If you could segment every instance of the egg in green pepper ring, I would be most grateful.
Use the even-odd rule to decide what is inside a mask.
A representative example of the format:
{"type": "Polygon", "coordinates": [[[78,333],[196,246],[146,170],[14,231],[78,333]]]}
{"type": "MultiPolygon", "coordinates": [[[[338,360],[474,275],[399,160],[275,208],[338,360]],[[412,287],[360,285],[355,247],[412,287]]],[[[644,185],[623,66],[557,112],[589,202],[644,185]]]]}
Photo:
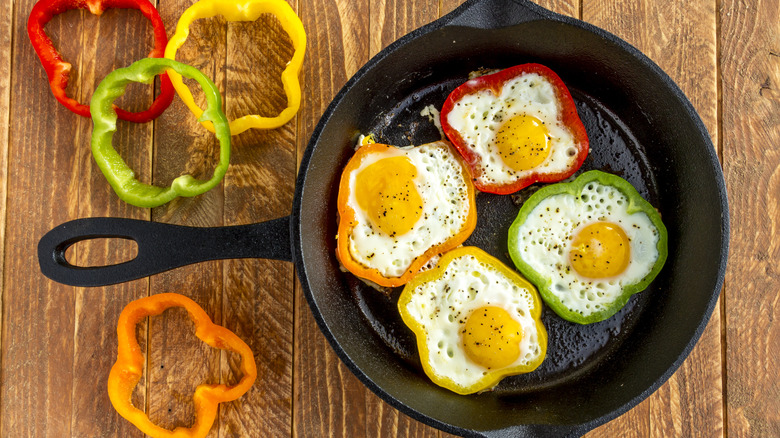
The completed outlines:
{"type": "Polygon", "coordinates": [[[511,257],[518,269],[537,287],[546,304],[560,316],[568,321],[585,324],[601,321],[610,317],[623,307],[631,296],[645,289],[660,271],[667,257],[667,232],[658,212],[642,198],[631,184],[619,177],[599,171],[588,171],[569,183],[561,183],[543,187],[525,202],[509,230],[508,249],[511,257]]]}

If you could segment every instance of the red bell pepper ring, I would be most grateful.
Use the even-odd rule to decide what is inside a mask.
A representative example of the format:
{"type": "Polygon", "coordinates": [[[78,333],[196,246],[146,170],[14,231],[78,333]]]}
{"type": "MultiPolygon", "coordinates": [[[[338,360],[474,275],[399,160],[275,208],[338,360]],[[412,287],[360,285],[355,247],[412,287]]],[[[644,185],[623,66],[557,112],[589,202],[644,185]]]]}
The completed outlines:
{"type": "MultiPolygon", "coordinates": [[[[441,108],[441,125],[444,133],[460,153],[470,168],[475,185],[480,191],[501,194],[513,193],[537,182],[551,183],[563,180],[574,174],[581,166],[587,156],[589,148],[588,136],[576,109],[572,96],[563,81],[551,69],[539,64],[523,64],[469,80],[452,91],[441,108]],[[558,108],[557,122],[568,130],[574,143],[567,150],[567,161],[555,171],[546,170],[539,166],[519,171],[511,169],[507,172],[513,175],[513,179],[504,181],[494,181],[486,173],[484,164],[488,158],[481,156],[464,136],[469,136],[468,132],[463,134],[450,123],[449,116],[463,98],[467,96],[487,92],[499,99],[505,84],[527,74],[538,75],[552,86],[556,99],[559,103],[558,108]]],[[[493,130],[500,132],[501,128],[490,124],[494,114],[490,113],[485,123],[493,130]]],[[[479,114],[468,115],[480,121],[485,114],[481,110],[479,114]]],[[[518,114],[535,115],[524,110],[514,110],[518,114]]],[[[496,109],[502,111],[500,104],[496,109]]],[[[495,157],[499,161],[504,157],[495,157]]]]}
{"type": "MultiPolygon", "coordinates": [[[[156,9],[148,0],[39,0],[34,6],[28,19],[27,28],[30,40],[47,74],[52,92],[56,99],[71,111],[84,117],[91,117],[89,105],[82,104],[67,96],[66,90],[72,65],[63,59],[44,30],[44,26],[56,15],[72,9],[88,9],[92,14],[101,15],[105,9],[114,8],[137,9],[152,23],[154,35],[154,48],[147,57],[162,58],[168,41],[163,22],[156,9]]],[[[117,116],[121,119],[138,123],[144,123],[153,120],[165,111],[172,101],[175,91],[166,73],[161,78],[161,92],[148,109],[140,112],[130,112],[116,107],[117,116]]]]}

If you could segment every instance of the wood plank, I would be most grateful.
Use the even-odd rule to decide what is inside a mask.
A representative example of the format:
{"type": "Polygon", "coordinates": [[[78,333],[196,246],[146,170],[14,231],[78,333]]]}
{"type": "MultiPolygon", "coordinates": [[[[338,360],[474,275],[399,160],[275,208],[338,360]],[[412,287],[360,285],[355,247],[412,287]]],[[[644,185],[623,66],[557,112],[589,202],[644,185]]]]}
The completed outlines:
{"type": "Polygon", "coordinates": [[[369,53],[373,56],[388,45],[412,31],[438,18],[440,13],[438,1],[422,0],[383,0],[370,3],[369,15],[371,24],[369,34],[370,40],[369,53]]]}
{"type": "MultiPolygon", "coordinates": [[[[293,265],[287,262],[258,259],[226,260],[223,305],[223,324],[244,339],[253,350],[258,369],[258,378],[251,390],[237,402],[226,404],[220,412],[220,436],[290,436],[292,432],[293,326],[293,265]]],[[[272,130],[250,130],[234,137],[231,165],[225,181],[225,225],[233,225],[260,222],[289,215],[292,207],[296,167],[296,123],[294,119],[283,127],[272,130]]],[[[232,120],[248,114],[275,116],[288,105],[281,81],[281,74],[293,54],[292,42],[275,17],[264,15],[254,23],[229,23],[227,39],[227,82],[225,95],[227,116],[232,120]]],[[[232,382],[238,378],[238,362],[222,354],[222,380],[232,382]]]]}
{"type": "MultiPolygon", "coordinates": [[[[122,436],[143,436],[133,425],[118,415],[110,403],[106,389],[108,374],[117,356],[116,324],[121,311],[129,301],[148,295],[148,280],[141,280],[104,288],[75,288],[75,297],[73,345],[73,379],[71,436],[87,436],[99,434],[114,434],[122,436]],[[85,393],[93,395],[84,398],[85,393]]],[[[81,59],[78,72],[80,102],[88,102],[94,89],[108,72],[127,65],[146,56],[153,46],[152,27],[139,11],[114,9],[107,11],[99,17],[84,12],[80,12],[83,31],[76,40],[73,56],[81,59]]],[[[78,201],[76,211],[78,217],[126,217],[149,220],[149,210],[134,207],[119,200],[96,165],[89,148],[92,125],[86,119],[77,134],[79,173],[74,181],[78,191],[78,201]]],[[[131,168],[141,175],[150,174],[153,124],[138,124],[119,121],[114,139],[114,145],[131,168]]],[[[75,245],[72,252],[76,264],[87,266],[93,266],[117,263],[132,258],[136,252],[136,247],[121,239],[102,239],[75,245]]],[[[123,107],[132,110],[143,110],[152,103],[154,87],[133,83],[119,101],[123,107]]],[[[135,391],[134,402],[142,408],[145,404],[145,381],[142,379],[135,391]]],[[[140,343],[145,344],[146,325],[141,323],[137,329],[143,336],[140,343]]]]}
{"type": "MultiPolygon", "coordinates": [[[[192,426],[195,412],[192,397],[196,385],[203,383],[219,383],[222,377],[221,362],[221,351],[207,346],[194,336],[194,327],[183,309],[172,309],[150,320],[147,363],[148,394],[147,407],[149,418],[160,426],[171,429],[178,426],[192,426]]],[[[148,179],[158,185],[167,185],[180,174],[188,173],[200,178],[210,178],[218,156],[219,144],[211,133],[197,123],[195,118],[179,99],[175,98],[173,104],[155,123],[152,172],[148,179]]],[[[211,261],[179,268],[150,278],[150,294],[177,292],[190,297],[202,307],[213,321],[222,322],[224,261],[211,261]]],[[[227,28],[223,18],[196,20],[190,28],[188,39],[178,51],[176,59],[199,69],[216,83],[223,94],[225,89],[225,69],[227,28]]],[[[221,184],[208,192],[192,198],[178,198],[165,205],[152,210],[152,221],[200,227],[223,225],[225,187],[221,184]]],[[[190,2],[160,2],[158,10],[166,26],[168,35],[172,35],[179,18],[190,2]]],[[[193,80],[184,79],[196,97],[202,96],[202,92],[193,80]]],[[[218,437],[219,425],[210,430],[208,437],[218,437]]]]}
{"type": "MultiPolygon", "coordinates": [[[[59,286],[38,273],[35,247],[41,235],[55,225],[77,217],[118,216],[203,226],[257,222],[290,213],[296,158],[300,158],[321,113],[346,80],[376,52],[405,33],[459,5],[463,0],[291,1],[303,19],[310,39],[304,70],[304,106],[296,121],[274,132],[251,132],[234,137],[234,153],[224,186],[196,199],[180,200],[152,212],[122,204],[109,189],[88,151],[92,123],[65,110],[53,97],[24,29],[33,0],[7,1],[0,23],[0,247],[1,333],[0,436],[142,436],[136,428],[115,413],[105,394],[105,381],[116,352],[116,318],[129,300],[152,293],[178,291],[196,299],[215,320],[236,331],[253,348],[260,372],[258,383],[239,401],[223,405],[211,436],[449,436],[406,417],[368,391],[338,360],[316,326],[289,264],[262,260],[210,262],[118,286],[88,289],[59,286]]],[[[780,436],[780,387],[776,380],[780,365],[773,352],[780,348],[780,334],[772,318],[778,312],[777,238],[779,113],[778,0],[759,0],[748,5],[732,0],[613,2],[585,1],[585,19],[627,38],[667,70],[696,105],[716,142],[720,139],[732,208],[732,252],[723,300],[697,348],[674,377],[645,403],[590,436],[719,436],[780,436]],[[722,116],[723,136],[718,131],[718,69],[722,70],[722,116]]],[[[178,58],[198,65],[225,90],[225,106],[231,117],[248,110],[273,114],[285,101],[277,80],[279,68],[289,51],[272,22],[260,20],[259,27],[198,22],[178,58]],[[229,92],[238,86],[255,90],[236,95],[229,92]],[[263,68],[253,73],[258,58],[263,68]]],[[[201,381],[232,382],[238,377],[237,357],[201,345],[183,311],[171,311],[138,327],[139,340],[148,346],[149,375],[137,390],[133,401],[166,428],[192,423],[191,391],[201,381]]],[[[69,92],[85,103],[104,74],[146,54],[151,43],[147,21],[134,12],[110,11],[98,18],[84,12],[68,12],[47,26],[75,68],[69,92]]],[[[143,180],[164,184],[185,170],[210,175],[217,144],[194,120],[179,99],[154,125],[120,124],[114,143],[143,180]]],[[[78,246],[69,254],[76,263],[99,264],[131,257],[134,247],[104,240],[78,246]]],[[[139,110],[151,100],[150,88],[135,84],[121,102],[139,110]]],[[[159,3],[170,36],[180,14],[192,2],[159,3]]],[[[574,17],[580,14],[579,0],[544,0],[541,5],[574,17]]]]}
{"type": "MultiPolygon", "coordinates": [[[[3,429],[26,436],[65,436],[95,432],[95,423],[127,436],[135,433],[112,410],[105,394],[105,381],[115,353],[115,318],[119,309],[105,304],[114,300],[118,303],[135,293],[131,284],[95,294],[49,282],[35,269],[31,276],[30,269],[37,266],[36,246],[40,236],[54,226],[84,214],[102,213],[111,214],[128,210],[115,201],[100,202],[113,198],[110,189],[95,170],[89,150],[91,121],[73,114],[56,102],[49,89],[45,74],[32,48],[25,31],[26,20],[33,2],[17,2],[14,16],[12,102],[20,102],[10,112],[11,125],[19,127],[9,136],[9,173],[6,181],[13,192],[8,211],[14,218],[5,224],[11,239],[6,241],[5,254],[12,262],[5,265],[5,286],[27,293],[4,295],[3,372],[4,382],[14,382],[3,386],[3,429]],[[105,312],[95,312],[93,306],[107,307],[105,312]]],[[[108,10],[101,19],[83,11],[71,11],[54,18],[46,29],[65,58],[74,65],[68,93],[82,102],[88,102],[92,90],[104,74],[143,55],[149,49],[134,51],[142,31],[146,33],[141,16],[108,10]],[[88,61],[95,58],[97,34],[126,23],[132,28],[128,34],[105,38],[99,63],[88,61]]],[[[113,246],[102,241],[98,246],[88,244],[71,253],[76,263],[98,263],[113,246]]],[[[149,135],[119,128],[124,140],[137,140],[149,135]]],[[[143,104],[144,90],[138,97],[143,104]]]]}
{"type": "MultiPolygon", "coordinates": [[[[620,36],[649,56],[677,82],[698,111],[716,144],[718,139],[717,121],[716,16],[715,2],[710,0],[692,2],[673,0],[659,0],[639,2],[616,2],[596,0],[583,2],[583,19],[620,36]]],[[[691,436],[706,430],[708,436],[721,436],[723,423],[721,369],[720,311],[716,309],[704,334],[692,353],[675,375],[652,396],[623,416],[592,432],[591,436],[617,435],[638,436],[691,436]]]]}
{"type": "MultiPolygon", "coordinates": [[[[297,437],[336,436],[366,436],[366,389],[339,360],[317,327],[309,309],[299,283],[296,278],[295,295],[295,329],[293,391],[293,435],[297,437]]],[[[298,13],[309,36],[306,59],[301,77],[304,85],[302,103],[296,137],[297,158],[299,163],[308,141],[322,113],[342,86],[369,58],[369,1],[363,0],[358,2],[342,0],[335,2],[318,0],[299,3],[298,13]]]]}
{"type": "MultiPolygon", "coordinates": [[[[4,284],[5,260],[6,210],[8,183],[8,162],[10,130],[10,111],[11,103],[10,98],[12,67],[13,4],[12,0],[7,0],[2,4],[3,10],[9,11],[0,20],[0,322],[2,319],[3,297],[5,293],[4,284]]],[[[0,324],[0,353],[2,350],[2,328],[0,324]]]]}
{"type": "MultiPolygon", "coordinates": [[[[57,103],[49,91],[46,76],[25,33],[25,22],[33,2],[16,2],[13,28],[11,100],[16,102],[25,101],[25,106],[11,108],[10,124],[16,128],[9,135],[8,170],[8,190],[15,195],[8,198],[6,227],[4,289],[26,292],[3,295],[3,330],[2,355],[3,373],[1,434],[17,431],[20,435],[59,436],[69,435],[71,422],[73,304],[72,289],[51,283],[40,274],[26,275],[36,261],[35,246],[39,237],[51,227],[69,219],[68,202],[73,192],[69,185],[70,174],[77,170],[76,149],[72,144],[79,119],[57,103]],[[60,178],[41,178],[42,175],[65,175],[60,178]],[[39,413],[34,420],[27,417],[27,412],[39,413]],[[66,334],[61,337],[48,337],[50,332],[66,334]]],[[[63,30],[63,21],[59,20],[47,26],[47,31],[54,34],[63,30]]]]}
{"type": "Polygon", "coordinates": [[[367,389],[365,389],[367,406],[366,431],[364,436],[381,437],[389,436],[398,437],[447,437],[452,436],[411,418],[389,405],[367,389]]]}
{"type": "Polygon", "coordinates": [[[576,18],[581,18],[580,15],[581,0],[540,0],[533,2],[547,9],[560,14],[576,18]]]}
{"type": "Polygon", "coordinates": [[[780,348],[780,326],[773,321],[780,313],[780,279],[777,262],[780,258],[780,111],[780,2],[773,0],[746,2],[726,0],[720,2],[720,58],[722,101],[722,145],[724,169],[728,190],[731,214],[731,248],[723,299],[725,306],[723,322],[725,336],[727,432],[728,436],[780,436],[780,360],[777,353],[780,348]]]}
{"type": "Polygon", "coordinates": [[[439,6],[439,15],[440,17],[445,15],[452,11],[462,4],[463,4],[465,0],[441,0],[439,6]]]}

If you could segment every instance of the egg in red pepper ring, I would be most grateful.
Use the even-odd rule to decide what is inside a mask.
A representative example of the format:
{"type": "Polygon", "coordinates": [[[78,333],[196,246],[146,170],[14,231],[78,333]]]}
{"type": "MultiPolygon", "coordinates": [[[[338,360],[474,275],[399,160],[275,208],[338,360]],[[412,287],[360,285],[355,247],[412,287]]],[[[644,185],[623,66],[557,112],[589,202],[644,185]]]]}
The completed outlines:
{"type": "Polygon", "coordinates": [[[371,144],[360,147],[347,164],[342,174],[337,203],[339,218],[337,245],[337,258],[347,270],[365,281],[384,287],[393,287],[405,284],[433,257],[463,243],[476,227],[475,191],[467,167],[449,142],[439,141],[423,145],[403,148],[382,144],[371,144]]]}
{"type": "Polygon", "coordinates": [[[522,64],[494,73],[472,79],[458,87],[448,96],[441,110],[441,123],[443,131],[467,162],[474,177],[474,184],[480,191],[501,194],[510,194],[537,182],[557,182],[569,177],[579,169],[588,154],[589,140],[570,93],[561,79],[550,69],[539,64],[522,64]]]}

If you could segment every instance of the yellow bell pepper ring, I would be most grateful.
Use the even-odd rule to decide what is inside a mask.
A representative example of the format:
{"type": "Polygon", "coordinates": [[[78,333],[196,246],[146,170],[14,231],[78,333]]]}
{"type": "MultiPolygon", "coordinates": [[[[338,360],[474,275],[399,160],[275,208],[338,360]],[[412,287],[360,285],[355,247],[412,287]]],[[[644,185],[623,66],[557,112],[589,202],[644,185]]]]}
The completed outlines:
{"type": "MultiPolygon", "coordinates": [[[[232,121],[230,125],[232,136],[251,128],[264,129],[274,129],[282,126],[294,117],[300,108],[301,98],[301,90],[298,76],[302,66],[306,44],[306,35],[302,22],[290,6],[283,0],[201,0],[190,7],[183,13],[178,22],[175,33],[166,46],[165,57],[174,60],[177,52],[189,35],[189,27],[194,20],[222,15],[227,21],[256,21],[263,13],[270,13],[278,18],[283,28],[292,40],[294,51],[292,58],[281,75],[283,85],[287,99],[287,107],[274,117],[264,117],[257,115],[247,115],[232,121]]],[[[192,94],[178,73],[170,71],[168,73],[175,89],[182,100],[198,118],[204,112],[194,101],[192,94]]],[[[203,126],[214,132],[212,124],[208,122],[202,122],[203,126]]]]}

